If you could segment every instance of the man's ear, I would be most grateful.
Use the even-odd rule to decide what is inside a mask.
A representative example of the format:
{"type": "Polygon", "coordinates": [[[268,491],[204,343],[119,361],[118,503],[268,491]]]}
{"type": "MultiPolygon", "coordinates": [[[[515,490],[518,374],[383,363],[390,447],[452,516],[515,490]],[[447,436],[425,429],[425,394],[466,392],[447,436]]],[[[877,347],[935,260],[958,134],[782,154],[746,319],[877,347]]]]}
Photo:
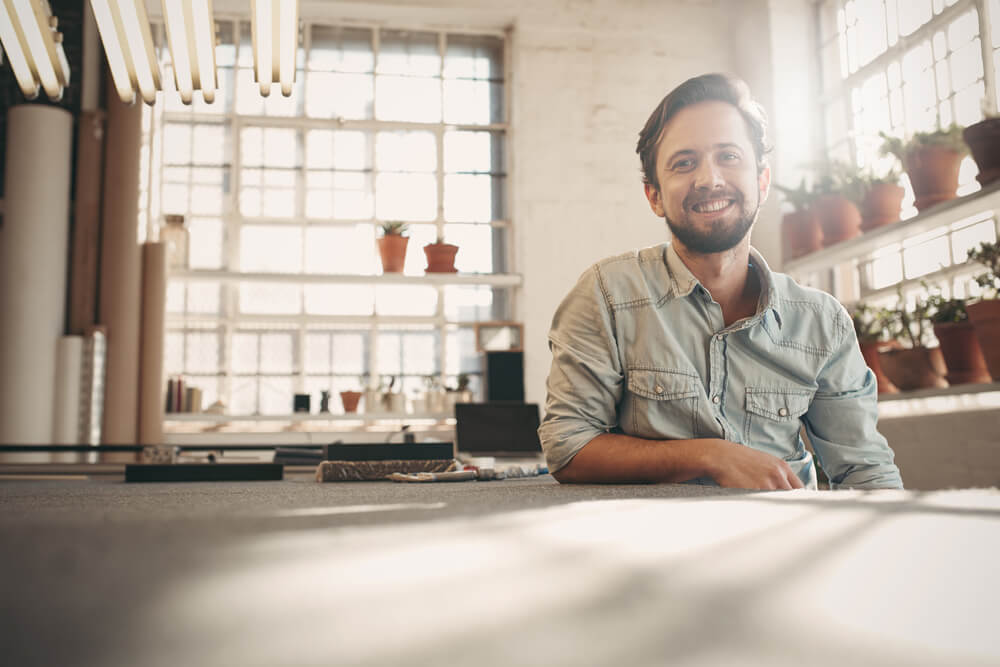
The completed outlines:
{"type": "Polygon", "coordinates": [[[758,176],[758,181],[760,197],[760,202],[762,203],[766,200],[769,193],[771,178],[771,174],[769,165],[764,165],[761,169],[758,176]]]}
{"type": "Polygon", "coordinates": [[[645,182],[644,187],[645,194],[652,210],[658,217],[665,217],[665,213],[659,189],[657,186],[645,182]]]}

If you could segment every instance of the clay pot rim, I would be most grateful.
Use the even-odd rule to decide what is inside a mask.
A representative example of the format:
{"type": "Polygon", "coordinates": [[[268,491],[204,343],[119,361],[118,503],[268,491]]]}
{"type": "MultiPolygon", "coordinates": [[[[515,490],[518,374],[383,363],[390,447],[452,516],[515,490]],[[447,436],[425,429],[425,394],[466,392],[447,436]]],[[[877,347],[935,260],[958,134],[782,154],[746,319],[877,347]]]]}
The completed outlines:
{"type": "Polygon", "coordinates": [[[459,247],[458,245],[449,243],[437,243],[433,243],[425,244],[423,247],[425,250],[429,248],[442,248],[440,249],[449,248],[453,248],[458,249],[459,247]]]}

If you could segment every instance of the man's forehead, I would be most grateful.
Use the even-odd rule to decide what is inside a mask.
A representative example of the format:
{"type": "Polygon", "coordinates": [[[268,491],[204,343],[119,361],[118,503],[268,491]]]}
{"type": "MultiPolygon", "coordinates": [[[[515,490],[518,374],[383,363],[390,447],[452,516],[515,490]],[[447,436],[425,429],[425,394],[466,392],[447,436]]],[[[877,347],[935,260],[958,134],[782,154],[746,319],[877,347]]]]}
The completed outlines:
{"type": "Polygon", "coordinates": [[[697,151],[709,150],[726,145],[736,146],[744,150],[752,150],[748,129],[744,118],[733,105],[720,101],[708,101],[691,105],[680,110],[666,123],[659,141],[660,155],[668,155],[684,150],[697,151]]]}

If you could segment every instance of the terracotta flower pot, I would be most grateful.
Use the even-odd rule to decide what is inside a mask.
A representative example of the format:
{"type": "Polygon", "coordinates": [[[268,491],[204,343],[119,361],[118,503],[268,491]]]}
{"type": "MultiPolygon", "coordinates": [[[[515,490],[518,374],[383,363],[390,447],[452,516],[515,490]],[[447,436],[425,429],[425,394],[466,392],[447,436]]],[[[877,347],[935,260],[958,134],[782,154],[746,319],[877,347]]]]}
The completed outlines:
{"type": "Polygon", "coordinates": [[[944,377],[947,371],[940,348],[931,348],[919,347],[915,348],[888,349],[880,351],[880,359],[881,365],[887,376],[900,390],[904,391],[927,388],[945,387],[949,386],[944,377]]]}
{"type": "Polygon", "coordinates": [[[967,304],[969,319],[972,323],[989,372],[994,380],[1000,380],[1000,299],[989,299],[967,304]]]}
{"type": "Polygon", "coordinates": [[[823,245],[828,246],[858,236],[861,232],[860,228],[862,220],[860,212],[855,204],[841,195],[831,194],[818,197],[814,202],[811,208],[817,218],[823,234],[823,245]]]}
{"type": "Polygon", "coordinates": [[[781,224],[784,247],[784,256],[788,259],[793,259],[820,250],[823,245],[823,233],[817,218],[812,210],[794,211],[783,216],[781,224]]]}
{"type": "Polygon", "coordinates": [[[406,250],[409,238],[395,234],[379,237],[377,241],[384,273],[399,273],[403,271],[405,262],[406,250]]]}
{"type": "Polygon", "coordinates": [[[1000,118],[989,118],[964,128],[963,139],[970,149],[979,171],[976,178],[983,187],[999,179],[1000,179],[1000,118]]]}
{"type": "Polygon", "coordinates": [[[446,243],[426,244],[423,249],[427,259],[427,266],[425,270],[428,273],[453,273],[457,272],[454,263],[459,247],[455,245],[446,243]]]}
{"type": "Polygon", "coordinates": [[[914,204],[918,211],[922,211],[936,204],[955,198],[958,186],[959,168],[963,157],[961,153],[945,146],[935,145],[917,146],[909,151],[904,162],[904,167],[909,177],[915,196],[914,204]]]}
{"type": "Polygon", "coordinates": [[[946,377],[949,385],[991,382],[991,377],[971,322],[965,322],[934,324],[934,332],[940,344],[940,348],[948,371],[946,377]]]}
{"type": "Polygon", "coordinates": [[[359,402],[361,398],[362,394],[360,391],[342,391],[340,394],[345,413],[353,413],[357,412],[359,402]]]}
{"type": "Polygon", "coordinates": [[[886,348],[887,344],[883,342],[859,342],[863,358],[876,377],[879,394],[887,394],[898,393],[899,389],[895,386],[885,373],[881,366],[879,353],[881,349],[886,348]]]}
{"type": "Polygon", "coordinates": [[[862,231],[866,231],[898,221],[900,217],[902,200],[905,193],[904,188],[896,184],[886,183],[872,185],[866,194],[861,206],[862,218],[862,231]]]}

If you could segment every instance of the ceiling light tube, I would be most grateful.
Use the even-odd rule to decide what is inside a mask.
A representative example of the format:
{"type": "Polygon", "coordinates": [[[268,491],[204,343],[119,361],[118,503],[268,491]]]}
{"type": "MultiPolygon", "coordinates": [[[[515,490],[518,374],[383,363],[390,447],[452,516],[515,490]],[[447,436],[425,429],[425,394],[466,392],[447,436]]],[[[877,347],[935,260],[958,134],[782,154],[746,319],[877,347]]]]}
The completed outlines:
{"type": "Polygon", "coordinates": [[[272,80],[272,29],[273,21],[272,0],[251,0],[252,6],[252,31],[255,77],[260,89],[261,95],[265,97],[269,96],[272,80]]]}
{"type": "Polygon", "coordinates": [[[21,90],[26,99],[31,100],[37,98],[39,91],[39,85],[28,62],[24,48],[19,39],[8,0],[0,0],[0,39],[16,79],[21,90]]]}
{"type": "Polygon", "coordinates": [[[280,35],[277,43],[279,52],[279,79],[281,86],[282,94],[287,97],[291,95],[296,73],[298,38],[298,0],[280,0],[280,35]]]}
{"type": "Polygon", "coordinates": [[[13,0],[15,14],[28,48],[29,61],[38,77],[48,97],[52,100],[58,100],[62,98],[63,85],[55,69],[57,58],[52,31],[49,26],[49,15],[41,6],[38,0],[13,0]]]}
{"type": "Polygon", "coordinates": [[[184,4],[182,0],[163,0],[162,4],[175,77],[175,81],[183,103],[190,104],[193,98],[194,78],[186,25],[184,4]]]}
{"type": "Polygon", "coordinates": [[[115,88],[122,102],[129,105],[134,101],[135,96],[125,52],[122,47],[124,31],[120,32],[110,5],[114,0],[91,0],[91,5],[105,52],[115,88]]]}
{"type": "Polygon", "coordinates": [[[121,18],[121,25],[124,31],[124,40],[128,47],[131,66],[129,73],[133,83],[137,85],[145,102],[151,105],[155,103],[155,93],[161,86],[159,66],[153,45],[153,40],[150,26],[142,0],[116,0],[121,18]]]}
{"type": "Polygon", "coordinates": [[[215,97],[215,92],[218,86],[215,53],[215,33],[211,0],[192,0],[191,7],[192,11],[191,22],[193,29],[193,34],[189,35],[189,41],[196,46],[198,75],[200,86],[205,102],[212,103],[215,97]]]}

